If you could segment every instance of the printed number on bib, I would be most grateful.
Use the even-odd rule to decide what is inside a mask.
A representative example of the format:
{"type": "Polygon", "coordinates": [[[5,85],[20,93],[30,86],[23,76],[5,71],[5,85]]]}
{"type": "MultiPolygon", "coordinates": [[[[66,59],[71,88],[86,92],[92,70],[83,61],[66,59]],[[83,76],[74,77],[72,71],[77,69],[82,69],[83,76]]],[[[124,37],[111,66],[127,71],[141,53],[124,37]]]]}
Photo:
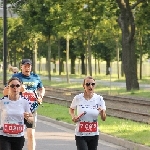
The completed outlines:
{"type": "Polygon", "coordinates": [[[97,132],[97,122],[80,122],[79,127],[79,132],[97,132]]]}
{"type": "Polygon", "coordinates": [[[23,92],[22,94],[23,96],[31,101],[36,101],[36,98],[34,93],[32,92],[23,92]]]}
{"type": "Polygon", "coordinates": [[[18,134],[22,132],[23,132],[24,126],[23,125],[15,124],[4,124],[3,131],[4,133],[11,134],[18,134]]]}
{"type": "Polygon", "coordinates": [[[31,112],[34,112],[35,110],[36,108],[37,110],[38,104],[35,100],[35,102],[31,104],[31,109],[30,107],[31,112]]]}

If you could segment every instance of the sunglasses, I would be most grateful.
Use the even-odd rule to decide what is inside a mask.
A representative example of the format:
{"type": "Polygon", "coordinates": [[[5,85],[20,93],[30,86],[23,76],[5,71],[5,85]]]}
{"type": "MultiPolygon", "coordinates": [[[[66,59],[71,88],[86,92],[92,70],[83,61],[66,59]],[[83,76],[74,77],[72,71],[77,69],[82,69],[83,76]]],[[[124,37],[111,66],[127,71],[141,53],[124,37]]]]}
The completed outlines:
{"type": "Polygon", "coordinates": [[[14,85],[15,84],[11,84],[10,87],[12,88],[16,87],[19,88],[20,86],[20,84],[14,85]]]}
{"type": "Polygon", "coordinates": [[[94,86],[95,86],[95,83],[85,83],[85,84],[87,87],[91,85],[94,86]]]}

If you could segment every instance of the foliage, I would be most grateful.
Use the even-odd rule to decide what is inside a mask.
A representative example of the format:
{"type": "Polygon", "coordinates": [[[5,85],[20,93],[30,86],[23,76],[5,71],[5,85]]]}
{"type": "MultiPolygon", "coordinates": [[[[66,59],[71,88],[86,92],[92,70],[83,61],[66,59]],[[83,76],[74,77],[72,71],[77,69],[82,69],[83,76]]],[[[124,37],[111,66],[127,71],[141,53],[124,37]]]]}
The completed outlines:
{"type": "MultiPolygon", "coordinates": [[[[51,52],[52,60],[60,59],[65,61],[66,43],[66,35],[69,34],[70,38],[70,58],[85,58],[88,35],[90,31],[90,46],[92,46],[91,53],[97,59],[101,59],[113,61],[116,57],[116,49],[120,49],[120,60],[124,59],[121,46],[125,40],[121,40],[121,34],[122,30],[119,29],[119,25],[117,23],[118,16],[120,15],[121,11],[118,4],[122,1],[120,0],[103,0],[64,0],[66,1],[58,0],[8,0],[7,2],[11,4],[12,10],[16,12],[19,15],[18,18],[14,18],[8,19],[8,45],[9,53],[13,54],[9,56],[9,61],[13,62],[13,60],[19,61],[23,57],[28,57],[32,58],[32,54],[34,49],[36,38],[38,45],[38,57],[47,57],[48,41],[50,35],[51,37],[51,44],[52,50],[51,52]],[[58,53],[58,39],[62,40],[61,41],[61,58],[59,58],[58,53]]],[[[150,46],[149,42],[150,38],[149,17],[150,12],[148,0],[139,1],[135,0],[127,0],[124,4],[130,5],[135,21],[136,28],[135,38],[136,42],[135,53],[137,59],[140,59],[141,51],[142,48],[142,55],[146,54],[148,59],[150,56],[150,52],[149,50],[150,46]],[[142,38],[142,42],[140,41],[142,38]]],[[[0,59],[2,60],[2,41],[1,39],[0,59]]],[[[1,34],[3,29],[1,23],[1,34]]],[[[131,70],[126,72],[130,74],[131,70]]],[[[126,59],[130,57],[125,56],[126,59]]],[[[87,60],[81,60],[84,62],[87,60]]],[[[128,29],[130,29],[131,25],[128,29]]]]}

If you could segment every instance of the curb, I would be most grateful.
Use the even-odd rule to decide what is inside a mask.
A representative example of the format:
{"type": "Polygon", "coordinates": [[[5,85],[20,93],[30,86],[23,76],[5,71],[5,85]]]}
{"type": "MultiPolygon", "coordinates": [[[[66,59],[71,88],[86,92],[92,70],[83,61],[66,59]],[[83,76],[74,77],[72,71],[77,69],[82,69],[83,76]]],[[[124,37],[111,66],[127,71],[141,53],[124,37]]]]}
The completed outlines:
{"type": "MultiPolygon", "coordinates": [[[[150,147],[139,144],[125,140],[125,139],[118,138],[107,134],[103,133],[100,132],[100,139],[114,144],[120,146],[124,147],[130,150],[150,150],[150,147]]],[[[69,129],[73,130],[75,129],[75,125],[74,125],[60,121],[58,121],[54,119],[47,117],[39,115],[38,114],[38,119],[45,121],[54,123],[55,124],[62,126],[69,129]]]]}

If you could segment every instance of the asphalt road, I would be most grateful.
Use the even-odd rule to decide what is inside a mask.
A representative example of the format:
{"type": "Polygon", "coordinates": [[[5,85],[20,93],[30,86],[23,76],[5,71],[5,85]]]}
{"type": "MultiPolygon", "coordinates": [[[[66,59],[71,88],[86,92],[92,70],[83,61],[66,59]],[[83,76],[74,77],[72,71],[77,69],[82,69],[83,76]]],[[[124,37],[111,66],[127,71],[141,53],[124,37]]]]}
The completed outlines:
{"type": "MultiPolygon", "coordinates": [[[[74,137],[74,131],[70,129],[68,129],[59,125],[51,123],[46,121],[38,120],[36,130],[36,150],[76,150],[76,147],[74,137]]],[[[120,146],[115,145],[111,143],[106,142],[101,140],[99,140],[99,143],[98,150],[127,150],[127,149],[120,146]]],[[[23,149],[23,150],[27,150],[26,143],[23,149]]]]}

